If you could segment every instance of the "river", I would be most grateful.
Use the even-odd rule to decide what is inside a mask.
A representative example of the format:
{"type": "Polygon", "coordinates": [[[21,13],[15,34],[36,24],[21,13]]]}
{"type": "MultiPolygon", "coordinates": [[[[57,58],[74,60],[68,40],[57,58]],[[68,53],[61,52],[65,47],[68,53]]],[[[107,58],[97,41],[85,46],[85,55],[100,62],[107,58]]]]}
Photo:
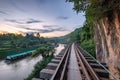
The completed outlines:
{"type": "MultiPolygon", "coordinates": [[[[34,65],[39,61],[43,59],[41,58],[43,57],[39,56],[35,58],[30,58],[30,57],[23,59],[12,64],[9,64],[9,65],[5,63],[4,59],[3,61],[0,61],[0,80],[24,80],[24,78],[26,78],[31,72],[34,68],[34,65]]],[[[55,50],[55,55],[57,55],[64,47],[64,45],[63,44],[59,44],[59,46],[55,48],[56,52],[55,50]]]]}

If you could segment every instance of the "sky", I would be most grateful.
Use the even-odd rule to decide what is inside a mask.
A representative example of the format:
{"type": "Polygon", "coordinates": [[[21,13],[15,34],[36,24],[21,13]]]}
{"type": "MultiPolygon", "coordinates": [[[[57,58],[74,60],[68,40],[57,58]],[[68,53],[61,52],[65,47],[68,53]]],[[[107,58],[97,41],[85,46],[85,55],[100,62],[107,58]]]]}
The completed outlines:
{"type": "Polygon", "coordinates": [[[40,36],[49,37],[54,37],[61,36],[65,35],[69,33],[75,29],[82,26],[85,20],[85,18],[84,13],[80,13],[78,14],[71,8],[73,8],[73,4],[68,2],[65,2],[65,0],[0,0],[0,33],[6,32],[13,33],[38,33],[38,32],[42,35],[40,36]]]}

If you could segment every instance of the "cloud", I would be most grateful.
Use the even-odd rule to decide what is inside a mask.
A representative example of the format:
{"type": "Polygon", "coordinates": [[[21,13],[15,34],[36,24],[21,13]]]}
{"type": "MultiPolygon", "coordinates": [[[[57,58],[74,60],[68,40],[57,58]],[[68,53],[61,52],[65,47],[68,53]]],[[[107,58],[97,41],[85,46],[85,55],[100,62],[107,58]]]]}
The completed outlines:
{"type": "Polygon", "coordinates": [[[31,28],[24,26],[19,25],[15,27],[19,28],[26,29],[26,30],[35,32],[46,33],[57,31],[66,31],[64,28],[60,27],[47,29],[37,29],[31,28]]]}
{"type": "Polygon", "coordinates": [[[29,20],[25,23],[29,24],[34,23],[38,23],[43,22],[43,21],[32,19],[29,20]]]}
{"type": "Polygon", "coordinates": [[[46,33],[58,31],[67,31],[65,29],[61,28],[56,28],[54,29],[39,29],[38,31],[42,33],[46,33]]]}
{"type": "Polygon", "coordinates": [[[0,14],[8,15],[6,12],[2,11],[0,11],[0,14]]]}
{"type": "Polygon", "coordinates": [[[12,19],[6,19],[4,20],[10,22],[14,23],[23,24],[23,22],[12,19]]]}
{"type": "Polygon", "coordinates": [[[60,16],[56,18],[58,19],[65,20],[69,19],[69,17],[65,16],[60,16]]]}
{"type": "Polygon", "coordinates": [[[58,25],[43,25],[44,28],[48,28],[59,27],[58,25]]]}
{"type": "Polygon", "coordinates": [[[5,19],[5,21],[7,21],[20,24],[29,24],[36,23],[40,23],[44,21],[34,19],[22,20],[9,19],[5,19]]]}

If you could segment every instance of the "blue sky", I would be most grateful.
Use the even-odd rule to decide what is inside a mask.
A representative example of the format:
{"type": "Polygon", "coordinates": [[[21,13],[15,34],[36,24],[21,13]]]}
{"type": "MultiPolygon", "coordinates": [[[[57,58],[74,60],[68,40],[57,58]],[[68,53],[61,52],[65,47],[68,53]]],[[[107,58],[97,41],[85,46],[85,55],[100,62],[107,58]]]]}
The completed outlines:
{"type": "Polygon", "coordinates": [[[34,32],[34,33],[38,32],[43,36],[48,37],[61,36],[71,32],[72,31],[76,28],[82,26],[85,20],[84,13],[75,14],[77,13],[71,9],[74,7],[72,3],[65,2],[65,0],[0,0],[0,32],[20,33],[29,33],[34,32]]]}

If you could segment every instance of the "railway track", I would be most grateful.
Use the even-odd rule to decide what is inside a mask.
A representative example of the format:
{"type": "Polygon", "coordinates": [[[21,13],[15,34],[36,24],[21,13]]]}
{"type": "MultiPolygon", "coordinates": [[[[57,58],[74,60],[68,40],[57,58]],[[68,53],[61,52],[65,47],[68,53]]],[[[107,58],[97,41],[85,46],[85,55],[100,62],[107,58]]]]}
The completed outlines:
{"type": "Polygon", "coordinates": [[[80,68],[80,71],[82,75],[82,79],[80,80],[109,80],[109,73],[105,71],[104,70],[101,66],[96,63],[98,62],[96,62],[88,55],[82,52],[82,50],[81,50],[77,47],[75,46],[76,55],[78,60],[78,64],[80,68]]]}
{"type": "Polygon", "coordinates": [[[40,78],[43,80],[66,80],[67,78],[67,74],[66,76],[67,71],[67,67],[69,59],[70,52],[71,48],[71,45],[68,46],[63,50],[53,59],[52,60],[47,66],[47,67],[40,72],[40,78]]]}
{"type": "MultiPolygon", "coordinates": [[[[80,76],[79,79],[75,79],[78,80],[120,80],[114,76],[108,69],[107,65],[105,63],[101,63],[99,62],[90,55],[76,44],[74,44],[74,49],[77,60],[77,65],[79,68],[78,70],[80,73],[81,78],[80,76]],[[109,76],[112,76],[113,78],[114,79],[109,79],[109,76]]],[[[46,68],[41,71],[40,72],[40,78],[43,80],[68,80],[69,69],[68,67],[72,66],[68,63],[70,63],[70,54],[74,54],[71,51],[71,47],[72,49],[71,45],[68,46],[64,49],[66,50],[64,50],[58,55],[48,64],[46,68]]],[[[79,74],[74,74],[77,75],[79,74]]]]}
{"type": "Polygon", "coordinates": [[[106,63],[101,63],[98,61],[88,53],[76,44],[75,48],[74,46],[78,60],[78,63],[80,67],[82,66],[80,64],[79,61],[80,58],[84,66],[85,67],[81,68],[80,69],[80,70],[83,75],[83,79],[80,80],[120,80],[114,76],[108,69],[108,67],[106,63]],[[84,71],[83,72],[83,68],[84,68],[85,68],[87,72],[85,72],[89,75],[86,75],[84,71]],[[111,77],[112,77],[112,79],[108,78],[111,77]]]}

